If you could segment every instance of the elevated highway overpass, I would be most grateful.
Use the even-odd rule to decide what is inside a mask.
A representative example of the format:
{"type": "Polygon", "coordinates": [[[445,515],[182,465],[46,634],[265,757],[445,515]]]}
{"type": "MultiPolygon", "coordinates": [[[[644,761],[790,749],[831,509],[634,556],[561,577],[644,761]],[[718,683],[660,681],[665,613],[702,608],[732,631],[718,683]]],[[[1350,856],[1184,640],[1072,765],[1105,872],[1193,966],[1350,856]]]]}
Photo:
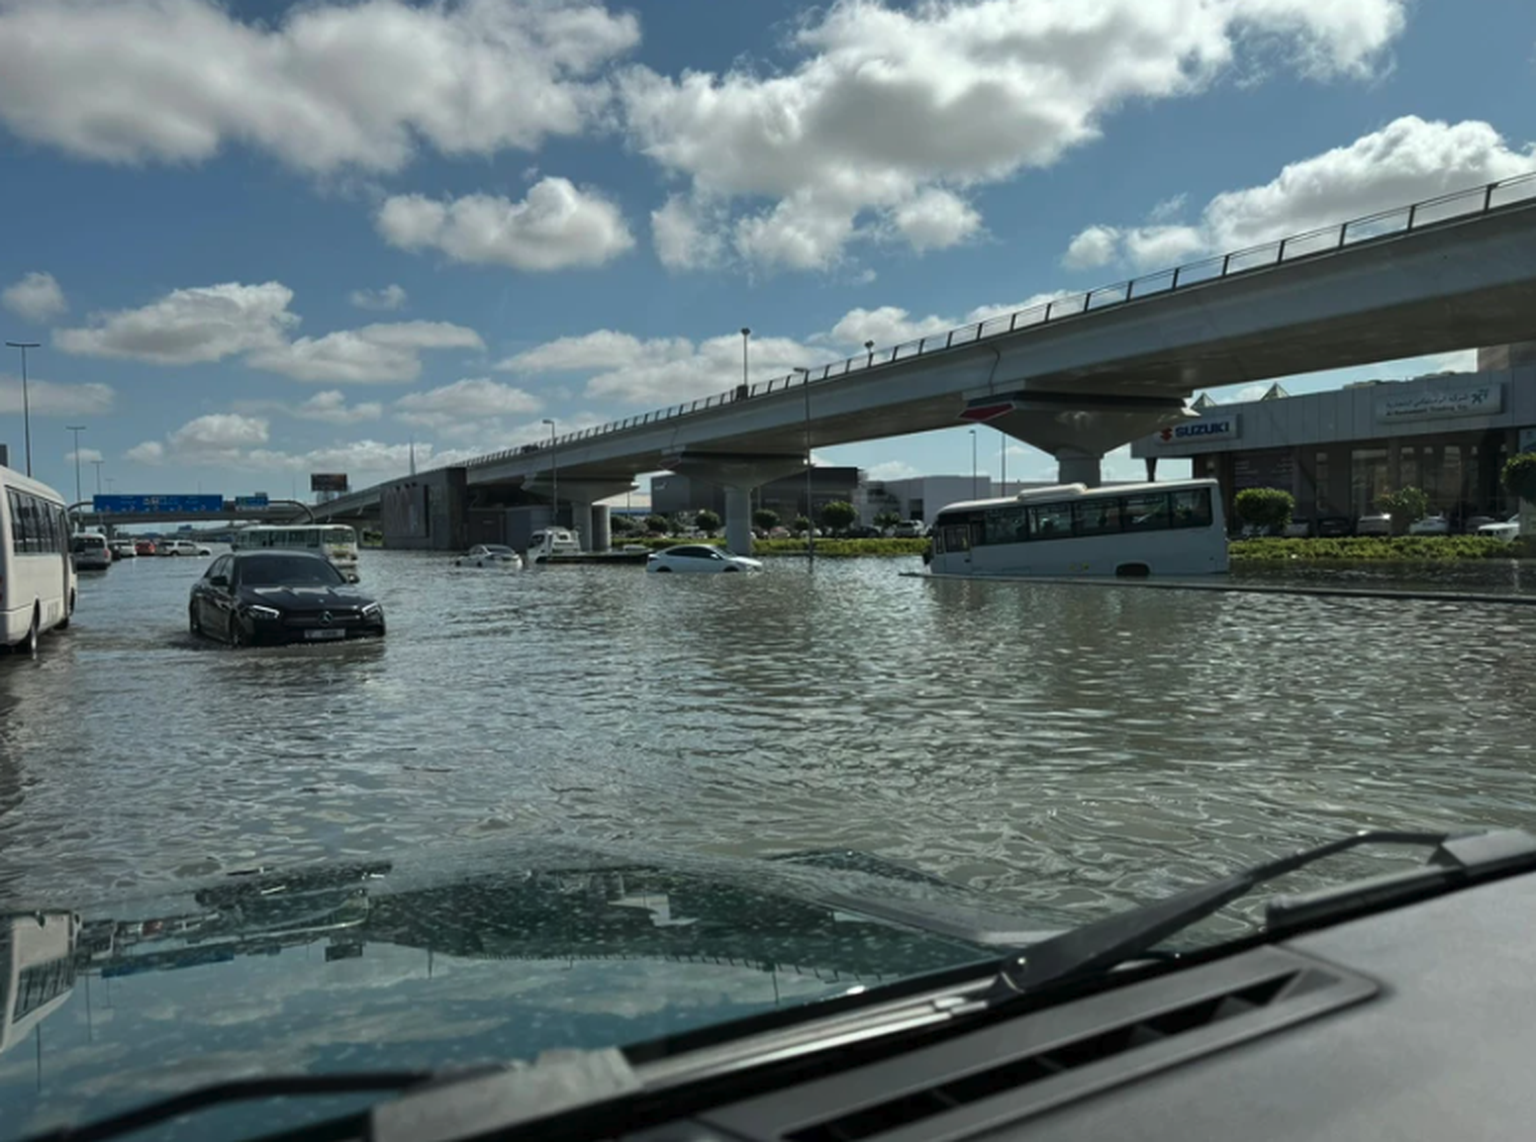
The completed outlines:
{"type": "MultiPolygon", "coordinates": [[[[811,449],[938,429],[966,421],[986,423],[1057,457],[1062,479],[1098,483],[1101,457],[1109,450],[1188,416],[1186,400],[1199,389],[1519,340],[1536,336],[1536,173],[1403,207],[1093,290],[870,353],[516,449],[485,455],[463,466],[465,487],[509,487],[536,498],[560,497],[581,508],[627,487],[639,472],[675,469],[727,488],[727,535],[735,549],[750,549],[750,489],[803,468],[811,449]]],[[[316,518],[347,518],[375,514],[397,479],[315,507],[316,518]]]]}

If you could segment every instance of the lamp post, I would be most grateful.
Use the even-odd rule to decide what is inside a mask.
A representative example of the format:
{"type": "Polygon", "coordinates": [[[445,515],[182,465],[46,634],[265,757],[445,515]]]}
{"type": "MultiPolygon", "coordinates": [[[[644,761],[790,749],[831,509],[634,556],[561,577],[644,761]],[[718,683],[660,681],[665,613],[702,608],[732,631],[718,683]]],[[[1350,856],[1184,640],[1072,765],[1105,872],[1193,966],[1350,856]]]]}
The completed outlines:
{"type": "Polygon", "coordinates": [[[78,503],[82,501],[79,434],[85,430],[85,426],[66,426],[66,430],[73,434],[74,448],[73,452],[76,481],[76,491],[75,502],[78,503]]]}
{"type": "Polygon", "coordinates": [[[868,354],[867,367],[872,367],[873,357],[873,350],[876,343],[872,340],[865,340],[864,345],[868,354]]]}
{"type": "Polygon", "coordinates": [[[7,341],[5,346],[21,350],[21,367],[23,398],[24,426],[25,472],[28,477],[32,477],[32,470],[30,440],[30,413],[27,371],[27,350],[40,347],[40,343],[32,343],[7,341]]]}
{"type": "Polygon", "coordinates": [[[978,499],[978,486],[977,439],[976,429],[971,429],[969,432],[971,437],[972,449],[972,481],[973,485],[972,492],[972,500],[978,499]]]}
{"type": "Polygon", "coordinates": [[[807,550],[809,567],[814,569],[814,557],[815,553],[814,540],[813,489],[811,455],[809,389],[809,369],[804,367],[793,367],[793,371],[801,375],[804,394],[804,434],[806,461],[806,486],[807,550]]]}
{"type": "Polygon", "coordinates": [[[95,471],[95,491],[98,495],[102,493],[102,473],[101,471],[104,460],[92,460],[95,471]]]}
{"type": "Polygon", "coordinates": [[[749,390],[748,370],[749,346],[751,331],[749,327],[743,327],[739,330],[742,337],[742,359],[743,365],[742,382],[738,392],[738,399],[744,399],[748,396],[749,390]]]}
{"type": "Polygon", "coordinates": [[[1006,476],[1006,457],[1008,438],[1007,434],[999,430],[1000,436],[1000,478],[1001,486],[999,494],[1007,497],[1006,476]]]}
{"type": "Polygon", "coordinates": [[[556,429],[556,420],[549,418],[543,418],[543,423],[549,425],[551,429],[552,503],[553,507],[552,526],[559,527],[558,478],[558,463],[555,451],[556,429]]]}

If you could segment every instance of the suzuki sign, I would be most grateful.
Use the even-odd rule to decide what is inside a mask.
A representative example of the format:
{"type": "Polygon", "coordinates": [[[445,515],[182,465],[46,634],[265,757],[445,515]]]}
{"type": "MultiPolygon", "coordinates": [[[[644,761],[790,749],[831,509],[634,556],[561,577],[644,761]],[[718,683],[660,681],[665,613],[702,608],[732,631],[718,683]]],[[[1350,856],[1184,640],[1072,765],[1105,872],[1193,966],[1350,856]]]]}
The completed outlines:
{"type": "Polygon", "coordinates": [[[1163,428],[1149,439],[1155,447],[1174,449],[1211,442],[1215,443],[1240,438],[1238,414],[1230,414],[1225,416],[1207,416],[1163,428]]]}

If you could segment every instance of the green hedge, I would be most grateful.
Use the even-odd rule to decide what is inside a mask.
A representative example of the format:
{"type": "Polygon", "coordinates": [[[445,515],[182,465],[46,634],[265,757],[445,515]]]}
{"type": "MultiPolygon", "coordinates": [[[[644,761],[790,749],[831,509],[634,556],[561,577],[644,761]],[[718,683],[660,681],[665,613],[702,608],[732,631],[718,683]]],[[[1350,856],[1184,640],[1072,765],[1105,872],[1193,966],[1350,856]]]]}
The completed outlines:
{"type": "MultiPolygon", "coordinates": [[[[880,556],[919,556],[928,548],[929,540],[920,538],[889,538],[843,539],[822,538],[815,541],[815,553],[817,557],[880,556]]],[[[805,539],[771,539],[754,541],[753,556],[805,555],[807,547],[805,539]]]]}
{"type": "Polygon", "coordinates": [[[1234,541],[1228,546],[1232,561],[1420,561],[1506,559],[1517,557],[1521,551],[1509,542],[1486,536],[1402,536],[1394,537],[1294,538],[1264,538],[1234,541]]]}

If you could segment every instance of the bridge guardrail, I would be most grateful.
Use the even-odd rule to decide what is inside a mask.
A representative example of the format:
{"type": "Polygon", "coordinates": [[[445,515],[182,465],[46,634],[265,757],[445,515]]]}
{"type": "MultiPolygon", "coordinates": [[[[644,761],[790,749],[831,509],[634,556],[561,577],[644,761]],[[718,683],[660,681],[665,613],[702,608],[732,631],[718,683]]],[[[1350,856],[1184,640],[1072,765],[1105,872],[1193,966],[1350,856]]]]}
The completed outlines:
{"type": "MultiPolygon", "coordinates": [[[[1150,297],[1478,214],[1536,198],[1536,171],[1516,176],[1192,262],[1079,293],[1061,295],[1031,307],[999,315],[888,348],[868,351],[813,369],[749,385],[743,397],[740,386],[685,403],[557,436],[554,440],[531,443],[477,457],[456,466],[478,467],[529,454],[544,453],[574,444],[805,385],[812,385],[1036,326],[1045,325],[1150,297]]],[[[423,470],[434,471],[451,466],[444,464],[423,470]]]]}

